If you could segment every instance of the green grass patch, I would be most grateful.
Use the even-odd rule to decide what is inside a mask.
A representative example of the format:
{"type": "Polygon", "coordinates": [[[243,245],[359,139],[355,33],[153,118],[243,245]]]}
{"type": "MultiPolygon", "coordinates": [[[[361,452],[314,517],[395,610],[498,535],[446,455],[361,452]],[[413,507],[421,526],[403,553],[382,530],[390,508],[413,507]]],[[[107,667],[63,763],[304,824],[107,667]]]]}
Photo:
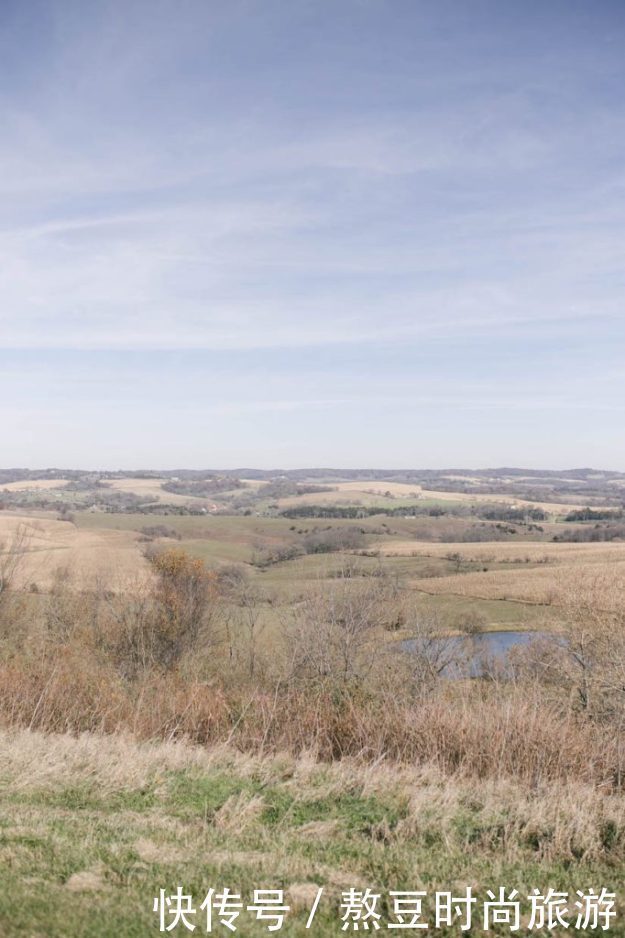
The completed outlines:
{"type": "MultiPolygon", "coordinates": [[[[481,893],[503,884],[524,894],[536,886],[573,891],[593,885],[619,890],[624,883],[623,831],[615,824],[604,826],[602,859],[583,859],[583,852],[548,858],[553,828],[529,830],[510,843],[510,819],[505,805],[492,812],[484,798],[467,797],[444,809],[434,787],[435,801],[410,814],[410,788],[388,783],[371,792],[355,777],[319,766],[300,780],[279,764],[239,768],[219,764],[205,772],[197,768],[158,772],[143,785],[108,790],[97,782],[20,790],[8,783],[0,797],[0,933],[7,938],[129,938],[159,934],[151,903],[161,887],[172,895],[180,884],[200,902],[210,887],[239,890],[247,903],[254,888],[281,888],[288,892],[292,884],[315,883],[324,887],[324,898],[313,929],[306,932],[306,907],[293,912],[281,932],[289,936],[340,934],[340,897],[344,888],[369,886],[382,894],[379,911],[386,913],[385,895],[392,889],[445,889],[470,884],[481,893]],[[251,803],[257,810],[245,813],[251,803]]],[[[266,933],[265,926],[245,912],[240,933],[255,937],[266,933]]],[[[624,927],[619,920],[609,934],[624,937],[624,927]]],[[[491,935],[508,934],[505,928],[493,928],[491,935]]]]}

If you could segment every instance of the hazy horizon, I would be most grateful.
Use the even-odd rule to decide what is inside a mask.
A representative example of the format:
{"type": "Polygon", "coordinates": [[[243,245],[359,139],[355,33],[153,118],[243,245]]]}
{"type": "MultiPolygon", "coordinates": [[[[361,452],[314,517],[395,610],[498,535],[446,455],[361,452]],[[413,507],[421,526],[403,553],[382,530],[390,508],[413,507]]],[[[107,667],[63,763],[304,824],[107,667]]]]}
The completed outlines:
{"type": "Polygon", "coordinates": [[[625,470],[609,469],[599,466],[564,466],[494,465],[490,466],[468,465],[441,466],[341,465],[308,464],[296,465],[212,465],[170,465],[134,466],[124,465],[58,465],[46,464],[29,466],[7,465],[0,466],[0,472],[15,471],[22,470],[37,473],[48,471],[61,474],[65,472],[112,473],[161,473],[189,472],[196,473],[203,472],[216,474],[240,472],[285,473],[309,472],[382,473],[417,473],[421,472],[446,473],[457,473],[470,472],[481,473],[528,472],[534,474],[543,473],[592,473],[625,474],[625,470]]]}
{"type": "Polygon", "coordinates": [[[0,10],[0,107],[4,126],[0,149],[0,380],[1,460],[8,466],[152,467],[491,466],[625,468],[625,441],[619,431],[625,407],[625,199],[625,56],[625,6],[615,0],[538,2],[371,0],[287,4],[278,0],[81,2],[77,0],[6,0],[0,10]]]}

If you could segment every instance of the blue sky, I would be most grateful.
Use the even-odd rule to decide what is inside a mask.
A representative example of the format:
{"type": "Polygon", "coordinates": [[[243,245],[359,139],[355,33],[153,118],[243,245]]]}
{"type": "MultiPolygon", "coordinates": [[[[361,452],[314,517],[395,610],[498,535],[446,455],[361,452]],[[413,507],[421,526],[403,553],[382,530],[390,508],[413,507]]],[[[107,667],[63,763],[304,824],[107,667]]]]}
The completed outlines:
{"type": "Polygon", "coordinates": [[[625,55],[625,5],[619,0],[261,0],[131,0],[99,3],[2,0],[0,11],[0,465],[111,467],[358,466],[413,467],[512,465],[556,467],[588,465],[625,469],[625,55]]]}

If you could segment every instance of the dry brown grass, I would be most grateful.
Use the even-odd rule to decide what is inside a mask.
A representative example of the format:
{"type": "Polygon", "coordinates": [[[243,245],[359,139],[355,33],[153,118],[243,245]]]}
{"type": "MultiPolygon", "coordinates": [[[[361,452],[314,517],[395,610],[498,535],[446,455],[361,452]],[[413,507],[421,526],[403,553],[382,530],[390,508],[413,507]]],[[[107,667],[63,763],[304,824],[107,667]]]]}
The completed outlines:
{"type": "MultiPolygon", "coordinates": [[[[313,926],[320,936],[340,932],[339,906],[342,890],[370,887],[385,896],[390,889],[472,889],[480,896],[500,880],[523,894],[537,882],[570,892],[596,881],[618,892],[625,841],[625,799],[572,779],[534,785],[505,778],[450,777],[434,765],[397,765],[386,759],[373,764],[354,758],[322,764],[309,754],[246,755],[233,746],[195,747],[186,742],[142,743],[122,736],[43,734],[26,730],[0,734],[0,805],[5,821],[0,845],[5,901],[0,907],[0,932],[8,937],[98,935],[102,938],[147,935],[156,929],[151,901],[163,885],[182,883],[199,892],[197,885],[227,882],[247,897],[257,887],[282,886],[291,908],[284,933],[304,935],[307,916],[321,885],[324,897],[313,926]]],[[[245,934],[261,937],[267,928],[245,922],[245,934]]]]}
{"type": "Polygon", "coordinates": [[[381,759],[422,766],[434,766],[445,775],[473,778],[511,778],[530,785],[573,779],[599,786],[612,787],[622,775],[622,758],[615,734],[566,711],[530,686],[516,688],[460,687],[441,690],[424,699],[412,700],[381,692],[372,697],[325,688],[230,689],[177,674],[151,674],[129,686],[111,670],[69,647],[50,661],[31,663],[16,659],[0,669],[0,717],[6,727],[27,727],[45,732],[82,732],[129,733],[138,739],[185,739],[207,746],[229,744],[249,754],[288,752],[295,756],[312,751],[324,761],[354,757],[373,764],[381,759]]]}
{"type": "MultiPolygon", "coordinates": [[[[229,588],[220,594],[219,579],[181,551],[172,551],[173,566],[155,570],[144,591],[79,593],[58,583],[51,596],[36,596],[29,604],[17,594],[4,611],[0,665],[0,724],[52,732],[124,732],[140,739],[187,739],[209,747],[228,743],[251,754],[286,751],[295,756],[312,749],[324,761],[354,757],[371,763],[381,759],[434,767],[446,775],[476,778],[512,778],[534,785],[570,778],[600,786],[620,786],[624,772],[618,732],[622,682],[613,634],[619,619],[605,610],[622,607],[623,586],[612,574],[583,588],[578,569],[575,595],[563,579],[560,598],[579,613],[567,617],[586,626],[588,608],[595,611],[591,635],[584,638],[585,673],[580,679],[575,662],[554,662],[549,673],[529,662],[519,682],[446,682],[431,668],[419,669],[419,657],[394,653],[379,622],[387,613],[389,626],[399,621],[427,639],[431,629],[401,604],[394,584],[372,578],[355,584],[340,580],[297,606],[282,645],[263,651],[232,610],[243,597],[229,588]],[[581,685],[592,690],[593,710],[579,711],[581,685]],[[206,580],[207,589],[196,593],[190,587],[206,580]]],[[[431,585],[471,581],[477,574],[424,581],[431,585]]],[[[543,567],[509,574],[544,572],[543,567]]]]}
{"type": "Polygon", "coordinates": [[[25,532],[26,550],[25,562],[20,566],[17,586],[27,590],[34,583],[41,589],[50,589],[60,568],[70,570],[73,582],[80,587],[91,588],[99,581],[106,581],[111,588],[118,588],[131,578],[146,577],[147,565],[140,551],[136,533],[129,531],[78,528],[68,522],[2,512],[0,516],[0,543],[9,544],[21,528],[25,532]]]}
{"type": "Polygon", "coordinates": [[[562,603],[564,597],[582,581],[601,579],[605,584],[614,584],[614,590],[605,588],[606,601],[603,608],[610,609],[612,602],[620,602],[619,594],[625,581],[625,544],[621,542],[604,543],[503,542],[457,543],[433,543],[413,541],[400,541],[380,546],[381,553],[389,555],[440,558],[457,555],[461,562],[520,565],[510,569],[501,568],[453,574],[443,577],[417,579],[412,581],[413,586],[432,595],[452,594],[469,598],[492,600],[504,600],[549,605],[562,603]]]}
{"type": "Polygon", "coordinates": [[[54,479],[22,480],[6,483],[0,486],[0,491],[5,490],[12,492],[37,491],[37,492],[57,489],[66,486],[69,480],[65,479],[55,478],[54,479]]]}
{"type": "Polygon", "coordinates": [[[579,508],[581,506],[577,503],[558,503],[546,501],[532,501],[516,497],[512,494],[507,495],[503,494],[473,493],[443,492],[433,490],[421,489],[422,497],[430,499],[439,499],[445,501],[458,501],[468,503],[472,502],[513,505],[519,507],[537,508],[553,515],[560,515],[579,508]]]}
{"type": "Polygon", "coordinates": [[[609,563],[616,561],[625,561],[625,543],[621,542],[596,543],[509,541],[439,543],[413,540],[383,543],[375,547],[383,554],[432,557],[445,557],[450,553],[460,553],[465,560],[487,563],[498,562],[515,562],[580,564],[609,563]]]}
{"type": "Polygon", "coordinates": [[[154,478],[146,479],[123,478],[110,480],[106,483],[113,489],[125,493],[135,494],[141,497],[148,497],[162,504],[181,505],[187,505],[191,502],[204,501],[201,498],[173,493],[164,490],[162,486],[168,479],[158,479],[154,478]]]}
{"type": "MultiPolygon", "coordinates": [[[[385,760],[370,764],[350,757],[330,764],[320,763],[307,752],[296,755],[285,752],[272,756],[243,753],[233,746],[195,746],[186,741],[137,742],[126,735],[70,734],[45,734],[30,730],[0,731],[0,770],[5,795],[16,796],[32,791],[50,792],[87,785],[103,795],[161,786],[170,773],[189,772],[196,776],[224,772],[265,785],[276,784],[299,799],[334,800],[357,793],[359,798],[392,797],[407,808],[393,835],[393,842],[415,842],[426,827],[435,831],[450,846],[459,837],[458,821],[469,805],[477,827],[495,832],[505,844],[508,860],[534,837],[544,842],[542,856],[546,859],[584,855],[588,859],[601,857],[605,851],[605,829],[610,826],[617,830],[625,829],[625,799],[608,795],[576,778],[560,779],[554,784],[546,781],[528,788],[521,779],[450,776],[434,764],[408,766],[385,760]]],[[[213,820],[217,830],[239,833],[256,822],[264,804],[262,796],[242,792],[226,800],[213,820]]],[[[155,846],[148,840],[137,843],[141,853],[153,862],[155,846]]],[[[300,836],[318,836],[310,825],[300,830],[300,836]]],[[[317,822],[325,833],[334,822],[317,822]]]]}
{"type": "MultiPolygon", "coordinates": [[[[407,613],[402,624],[418,633],[397,584],[375,577],[324,583],[321,604],[299,600],[275,647],[249,667],[255,640],[241,628],[247,612],[235,582],[226,588],[196,560],[173,553],[172,560],[138,591],[78,590],[60,581],[49,595],[7,592],[0,617],[0,767],[5,813],[10,817],[0,853],[14,877],[0,927],[3,935],[16,907],[32,910],[36,891],[42,909],[6,934],[89,934],[66,910],[82,896],[103,922],[113,907],[144,909],[147,875],[164,882],[173,868],[183,882],[229,875],[255,886],[269,878],[284,884],[296,902],[319,880],[333,896],[338,887],[469,882],[491,886],[506,863],[515,873],[514,884],[531,881],[539,867],[556,887],[592,870],[616,870],[625,849],[625,753],[621,742],[625,715],[625,643],[613,641],[622,616],[604,614],[604,604],[617,605],[618,585],[610,563],[606,580],[583,581],[584,562],[554,562],[535,571],[575,573],[576,590],[566,592],[570,646],[548,643],[519,662],[510,678],[453,682],[419,672],[412,660],[389,651],[388,633],[380,628],[380,603],[407,613]],[[205,596],[206,630],[185,629],[190,567],[216,584],[205,596]],[[298,616],[316,644],[325,640],[322,667],[297,668],[298,616]],[[181,636],[180,655],[156,655],[163,624],[181,636]],[[56,901],[58,929],[47,928],[56,901]]],[[[37,530],[42,556],[66,524],[37,530]]],[[[137,912],[131,926],[114,925],[111,935],[148,933],[137,912]]],[[[498,545],[457,545],[460,549],[521,548],[525,546],[498,545]]],[[[421,624],[425,640],[433,632],[427,621],[421,624]]]]}
{"type": "Polygon", "coordinates": [[[592,577],[607,578],[615,584],[615,590],[606,593],[603,609],[607,610],[615,608],[614,603],[620,604],[622,600],[622,588],[625,583],[625,559],[610,563],[562,564],[555,568],[548,565],[507,570],[502,569],[453,575],[445,577],[413,580],[413,585],[420,590],[432,594],[450,594],[471,598],[491,600],[509,600],[541,605],[561,605],[568,594],[574,589],[581,579],[592,577]]]}

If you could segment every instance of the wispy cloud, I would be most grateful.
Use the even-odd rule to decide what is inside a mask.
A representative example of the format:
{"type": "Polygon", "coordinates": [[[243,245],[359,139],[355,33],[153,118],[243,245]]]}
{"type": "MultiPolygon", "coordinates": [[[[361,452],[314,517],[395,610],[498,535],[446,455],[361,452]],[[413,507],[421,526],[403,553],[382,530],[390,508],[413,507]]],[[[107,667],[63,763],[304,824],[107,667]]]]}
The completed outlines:
{"type": "MultiPolygon", "coordinates": [[[[144,381],[157,389],[161,350],[203,350],[220,354],[208,366],[228,375],[219,386],[199,376],[192,389],[215,420],[282,417],[285,427],[311,413],[385,407],[420,417],[426,409],[508,412],[569,411],[585,399],[575,382],[581,364],[553,363],[588,344],[597,356],[622,350],[625,253],[623,60],[624,16],[619,4],[572,5],[563,0],[532,10],[489,1],[470,11],[458,0],[443,0],[433,6],[409,2],[291,4],[237,0],[229,4],[104,2],[91,9],[70,0],[36,0],[37,17],[11,1],[0,10],[0,56],[6,65],[0,84],[0,349],[60,356],[64,350],[110,351],[111,382],[125,386],[127,399],[147,419],[141,388],[120,378],[119,355],[143,354],[144,381]],[[381,346],[418,358],[426,387],[379,356],[381,346]],[[327,367],[306,362],[272,386],[275,364],[302,360],[309,352],[327,367]],[[248,352],[265,367],[265,394],[247,382],[248,352]],[[552,351],[548,358],[514,360],[519,344],[552,351]],[[535,394],[522,382],[509,393],[514,367],[532,376],[535,394]],[[448,368],[424,367],[427,357],[440,366],[440,347],[448,348],[448,368]],[[483,389],[474,384],[474,369],[491,370],[483,389]],[[569,382],[567,390],[549,391],[554,374],[569,382]],[[369,385],[348,366],[354,355],[369,385]],[[498,362],[516,362],[502,372],[498,362]]],[[[587,401],[606,414],[624,387],[617,373],[603,383],[603,361],[590,357],[597,381],[587,401]]],[[[172,406],[181,408],[188,384],[183,365],[169,372],[172,406]]],[[[75,357],[59,379],[66,389],[83,380],[75,357]]],[[[105,380],[90,392],[91,407],[106,401],[105,380]]]]}

